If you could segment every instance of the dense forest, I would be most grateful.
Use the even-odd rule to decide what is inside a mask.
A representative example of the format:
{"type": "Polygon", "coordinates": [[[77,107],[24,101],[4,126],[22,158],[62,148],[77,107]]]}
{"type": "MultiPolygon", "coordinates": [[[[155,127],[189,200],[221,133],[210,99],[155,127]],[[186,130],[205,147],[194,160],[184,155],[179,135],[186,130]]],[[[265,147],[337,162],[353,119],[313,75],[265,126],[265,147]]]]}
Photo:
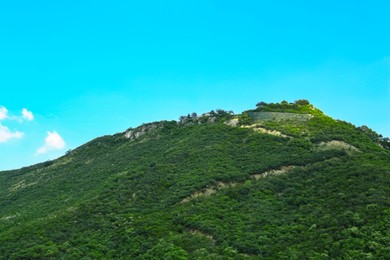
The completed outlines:
{"type": "Polygon", "coordinates": [[[349,123],[331,118],[304,99],[293,102],[270,103],[259,102],[255,108],[239,114],[218,109],[201,115],[194,113],[183,116],[177,121],[164,121],[145,124],[114,135],[99,137],[67,153],[61,158],[17,170],[0,172],[0,258],[5,259],[390,259],[390,141],[366,126],[357,127],[349,123]]]}

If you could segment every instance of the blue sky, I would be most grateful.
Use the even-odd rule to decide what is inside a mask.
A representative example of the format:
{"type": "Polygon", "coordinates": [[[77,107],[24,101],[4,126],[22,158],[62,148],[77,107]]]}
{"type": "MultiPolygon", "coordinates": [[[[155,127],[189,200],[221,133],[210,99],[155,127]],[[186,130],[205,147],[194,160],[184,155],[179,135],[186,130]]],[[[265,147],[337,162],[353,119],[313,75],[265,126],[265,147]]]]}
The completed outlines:
{"type": "Polygon", "coordinates": [[[305,98],[329,115],[359,125],[365,124],[384,136],[390,136],[390,2],[386,0],[354,1],[177,1],[40,1],[0,1],[0,170],[17,168],[57,157],[98,136],[117,133],[146,122],[176,119],[181,115],[192,112],[202,113],[218,108],[240,112],[254,107],[258,101],[275,102],[305,98]]]}

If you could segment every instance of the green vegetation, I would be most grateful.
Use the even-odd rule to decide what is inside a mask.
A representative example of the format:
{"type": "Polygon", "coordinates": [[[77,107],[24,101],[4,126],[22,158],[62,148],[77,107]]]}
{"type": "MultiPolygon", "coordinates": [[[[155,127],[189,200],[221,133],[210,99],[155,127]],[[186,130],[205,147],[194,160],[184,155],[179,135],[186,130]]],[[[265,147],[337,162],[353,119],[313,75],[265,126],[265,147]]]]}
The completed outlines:
{"type": "Polygon", "coordinates": [[[304,99],[293,103],[267,104],[261,101],[256,108],[236,116],[229,112],[218,110],[199,116],[195,113],[180,118],[180,122],[168,121],[147,124],[120,134],[98,138],[72,151],[59,159],[12,171],[0,172],[0,256],[4,259],[281,259],[390,259],[390,154],[386,139],[366,127],[357,128],[349,123],[335,120],[325,115],[304,99]],[[310,120],[257,121],[250,117],[252,112],[277,112],[313,115],[310,120]],[[254,124],[271,132],[260,132],[248,127],[254,124]],[[274,170],[289,168],[279,174],[261,174],[274,170]],[[239,120],[237,126],[229,125],[229,120],[239,120]],[[281,132],[282,136],[273,135],[271,130],[281,132]]]}

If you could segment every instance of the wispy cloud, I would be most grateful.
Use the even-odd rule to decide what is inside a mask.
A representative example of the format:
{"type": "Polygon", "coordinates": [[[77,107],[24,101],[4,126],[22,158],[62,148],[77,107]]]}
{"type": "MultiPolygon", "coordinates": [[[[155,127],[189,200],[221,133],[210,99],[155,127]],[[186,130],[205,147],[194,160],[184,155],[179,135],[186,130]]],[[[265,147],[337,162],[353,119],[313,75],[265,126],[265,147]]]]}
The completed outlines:
{"type": "Polygon", "coordinates": [[[36,153],[37,155],[46,153],[52,150],[60,150],[64,148],[65,146],[65,142],[61,136],[55,131],[53,132],[48,131],[47,133],[47,137],[45,139],[45,143],[42,147],[38,148],[36,153]]]}
{"type": "Polygon", "coordinates": [[[27,120],[30,121],[32,121],[34,118],[33,113],[25,108],[23,108],[22,111],[22,117],[27,120]]]}
{"type": "MultiPolygon", "coordinates": [[[[4,124],[0,124],[0,143],[5,143],[9,141],[11,139],[20,139],[23,137],[24,133],[18,131],[14,132],[11,131],[8,127],[3,125],[4,124]]],[[[7,108],[6,108],[3,106],[1,106],[0,109],[0,120],[10,119],[14,119],[11,117],[9,117],[7,108]]]]}
{"type": "Polygon", "coordinates": [[[18,139],[22,138],[24,134],[23,133],[18,131],[14,132],[11,132],[8,127],[4,126],[1,123],[0,125],[0,143],[4,143],[14,138],[18,139]]]}
{"type": "Polygon", "coordinates": [[[10,120],[17,121],[21,123],[25,120],[30,121],[34,120],[34,116],[32,112],[25,108],[22,109],[21,116],[9,115],[8,110],[6,107],[2,106],[0,106],[0,120],[6,120],[4,119],[10,120]]]}
{"type": "Polygon", "coordinates": [[[5,107],[1,106],[3,107],[0,107],[0,120],[6,119],[8,116],[7,117],[8,111],[5,107]]]}

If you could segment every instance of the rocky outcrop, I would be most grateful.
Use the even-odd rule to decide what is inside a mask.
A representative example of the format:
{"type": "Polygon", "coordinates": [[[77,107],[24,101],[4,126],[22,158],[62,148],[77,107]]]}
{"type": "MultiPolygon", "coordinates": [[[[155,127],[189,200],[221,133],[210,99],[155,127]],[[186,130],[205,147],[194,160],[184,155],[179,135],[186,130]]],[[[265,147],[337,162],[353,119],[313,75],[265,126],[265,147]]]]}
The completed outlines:
{"type": "Polygon", "coordinates": [[[239,124],[239,120],[238,118],[234,118],[226,122],[225,123],[225,124],[233,127],[237,127],[239,124]]]}
{"type": "Polygon", "coordinates": [[[344,150],[348,152],[357,152],[361,151],[357,148],[349,144],[342,141],[334,140],[327,142],[322,142],[317,145],[317,149],[320,150],[339,149],[344,150]]]}
{"type": "Polygon", "coordinates": [[[248,128],[260,133],[267,134],[280,137],[287,138],[293,138],[290,136],[288,136],[284,134],[279,131],[275,130],[269,130],[262,127],[258,124],[255,124],[251,125],[245,125],[240,127],[244,128],[248,128]]]}
{"type": "Polygon", "coordinates": [[[131,140],[134,140],[139,138],[147,134],[153,133],[154,132],[159,129],[163,128],[163,122],[158,122],[154,123],[144,124],[136,128],[135,129],[131,128],[126,131],[124,135],[125,137],[131,140]]]}

